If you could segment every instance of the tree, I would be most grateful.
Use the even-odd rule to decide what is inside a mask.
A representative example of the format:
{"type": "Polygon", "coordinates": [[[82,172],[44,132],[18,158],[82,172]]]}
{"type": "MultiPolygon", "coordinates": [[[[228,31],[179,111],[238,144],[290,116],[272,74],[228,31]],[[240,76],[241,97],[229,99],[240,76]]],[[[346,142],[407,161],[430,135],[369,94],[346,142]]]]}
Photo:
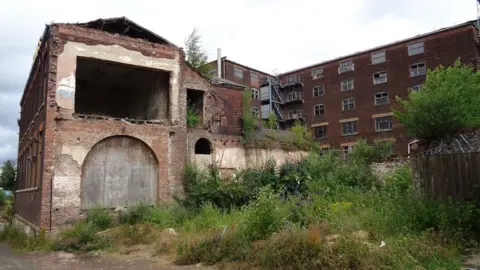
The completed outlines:
{"type": "Polygon", "coordinates": [[[251,103],[252,97],[252,93],[251,89],[247,87],[244,90],[242,98],[242,129],[244,141],[246,143],[250,143],[252,139],[252,133],[257,129],[258,125],[258,117],[253,115],[252,116],[251,103]]]}
{"type": "Polygon", "coordinates": [[[473,128],[480,127],[480,73],[473,71],[472,67],[462,65],[458,59],[452,66],[445,68],[441,66],[432,71],[428,71],[426,81],[419,91],[409,93],[409,99],[403,100],[397,97],[397,101],[401,106],[403,111],[393,109],[395,115],[403,124],[410,135],[430,141],[446,138],[454,134],[463,128],[473,128]]]}
{"type": "Polygon", "coordinates": [[[213,67],[208,63],[208,59],[206,53],[202,52],[201,43],[201,37],[198,32],[198,28],[194,28],[190,35],[186,38],[185,42],[186,60],[191,66],[205,78],[211,78],[211,71],[213,67]]]}
{"type": "Polygon", "coordinates": [[[5,161],[1,169],[0,178],[0,186],[1,186],[5,189],[9,190],[13,190],[15,188],[16,176],[16,169],[13,162],[9,160],[5,161]]]}

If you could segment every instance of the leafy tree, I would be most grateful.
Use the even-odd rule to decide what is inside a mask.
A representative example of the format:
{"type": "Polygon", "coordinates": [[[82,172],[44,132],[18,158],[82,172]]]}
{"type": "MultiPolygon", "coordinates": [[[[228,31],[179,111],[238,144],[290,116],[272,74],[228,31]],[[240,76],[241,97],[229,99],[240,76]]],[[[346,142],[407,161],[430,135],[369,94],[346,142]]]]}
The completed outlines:
{"type": "Polygon", "coordinates": [[[201,44],[201,37],[198,32],[198,28],[194,28],[190,34],[185,41],[186,61],[204,77],[207,78],[211,78],[211,71],[213,67],[208,63],[207,59],[207,55],[202,51],[201,44]]]}
{"type": "Polygon", "coordinates": [[[264,120],[264,126],[269,129],[275,129],[278,120],[275,114],[271,112],[266,120],[265,122],[264,120]]]}
{"type": "Polygon", "coordinates": [[[404,125],[409,135],[428,140],[433,140],[442,139],[454,134],[463,128],[474,128],[480,126],[480,73],[473,71],[472,67],[462,65],[458,59],[453,65],[447,68],[441,66],[432,71],[428,71],[426,81],[419,91],[410,93],[409,99],[405,100],[397,97],[397,101],[403,109],[403,111],[393,109],[395,115],[404,125]]]}
{"type": "Polygon", "coordinates": [[[5,161],[1,168],[0,179],[0,184],[4,189],[11,190],[15,188],[16,176],[16,169],[13,162],[9,160],[5,161]]]}

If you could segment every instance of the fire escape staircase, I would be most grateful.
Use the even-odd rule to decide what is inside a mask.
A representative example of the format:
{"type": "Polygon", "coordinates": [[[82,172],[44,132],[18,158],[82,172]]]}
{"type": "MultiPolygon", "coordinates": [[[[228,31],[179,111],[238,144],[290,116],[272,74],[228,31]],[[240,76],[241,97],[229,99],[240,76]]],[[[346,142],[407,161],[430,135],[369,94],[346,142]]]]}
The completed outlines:
{"type": "Polygon", "coordinates": [[[283,114],[281,106],[283,104],[283,100],[278,90],[279,90],[279,88],[278,84],[273,83],[270,85],[271,89],[271,95],[272,109],[274,112],[278,120],[280,121],[284,120],[283,114]]]}

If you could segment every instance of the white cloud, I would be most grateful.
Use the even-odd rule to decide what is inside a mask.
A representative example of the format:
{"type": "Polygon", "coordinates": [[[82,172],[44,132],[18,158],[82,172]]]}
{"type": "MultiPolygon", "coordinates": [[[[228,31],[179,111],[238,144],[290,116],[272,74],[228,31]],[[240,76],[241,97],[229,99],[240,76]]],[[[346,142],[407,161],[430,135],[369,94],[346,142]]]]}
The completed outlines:
{"type": "MultiPolygon", "coordinates": [[[[46,0],[18,0],[4,2],[0,11],[0,41],[0,92],[17,91],[17,100],[7,101],[17,104],[28,74],[33,53],[45,25],[51,22],[76,22],[110,17],[125,16],[177,44],[181,46],[185,38],[194,27],[198,27],[203,37],[203,44],[211,59],[214,59],[218,47],[222,48],[222,54],[233,60],[270,73],[275,69],[283,72],[394,41],[425,32],[474,19],[476,14],[475,1],[471,0],[405,0],[401,1],[387,0],[240,0],[233,1],[217,0],[180,0],[172,1],[144,0],[140,1],[122,0],[88,0],[80,1],[66,0],[62,1],[46,0]]],[[[0,146],[0,162],[4,153],[12,153],[10,149],[16,149],[16,142],[1,141],[0,146]]],[[[10,117],[16,118],[18,110],[15,104],[17,112],[12,111],[10,117]]]]}

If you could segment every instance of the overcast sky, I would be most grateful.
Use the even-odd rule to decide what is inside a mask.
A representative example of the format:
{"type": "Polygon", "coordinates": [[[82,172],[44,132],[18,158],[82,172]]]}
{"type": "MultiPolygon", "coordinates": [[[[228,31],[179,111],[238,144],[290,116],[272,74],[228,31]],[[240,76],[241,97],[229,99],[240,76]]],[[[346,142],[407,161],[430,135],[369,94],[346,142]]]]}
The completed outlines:
{"type": "Polygon", "coordinates": [[[34,50],[45,25],[52,22],[82,22],[100,18],[124,16],[153,31],[180,46],[194,27],[198,28],[202,37],[204,48],[212,60],[216,57],[216,48],[221,47],[223,56],[266,72],[282,72],[412,36],[474,19],[476,15],[476,0],[271,0],[136,0],[86,0],[78,1],[64,0],[60,1],[48,0],[0,0],[0,162],[9,159],[16,159],[18,136],[17,120],[20,100],[32,61],[34,50]]]}

